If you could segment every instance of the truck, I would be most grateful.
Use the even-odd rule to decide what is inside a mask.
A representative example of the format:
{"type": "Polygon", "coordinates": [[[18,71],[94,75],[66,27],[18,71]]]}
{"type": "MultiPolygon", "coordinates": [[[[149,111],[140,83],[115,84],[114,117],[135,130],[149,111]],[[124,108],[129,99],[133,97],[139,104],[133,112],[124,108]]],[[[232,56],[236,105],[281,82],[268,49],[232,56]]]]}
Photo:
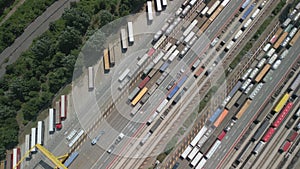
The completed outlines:
{"type": "Polygon", "coordinates": [[[189,154],[187,158],[190,160],[193,160],[196,155],[199,151],[200,150],[198,146],[195,146],[192,150],[190,154],[189,154]]]}
{"type": "Polygon", "coordinates": [[[122,49],[125,50],[128,48],[127,37],[126,39],[127,36],[126,31],[123,27],[121,30],[121,41],[122,49]]]}
{"type": "Polygon", "coordinates": [[[124,80],[130,71],[129,67],[128,69],[127,67],[120,76],[119,75],[118,81],[121,82],[124,80]]]}
{"type": "Polygon", "coordinates": [[[36,134],[36,128],[31,128],[31,147],[35,147],[32,149],[31,148],[31,153],[34,153],[38,150],[35,148],[36,142],[36,136],[37,132],[36,134]]]}
{"type": "Polygon", "coordinates": [[[52,108],[49,109],[49,114],[48,118],[49,122],[49,132],[50,134],[54,132],[54,109],[52,108]]]}
{"type": "Polygon", "coordinates": [[[17,165],[21,158],[21,155],[20,148],[14,148],[13,150],[13,154],[12,163],[13,169],[20,169],[20,165],[17,166],[17,165]]]}
{"type": "Polygon", "coordinates": [[[62,127],[61,121],[61,117],[60,108],[59,109],[60,102],[56,102],[55,117],[55,126],[57,130],[60,130],[62,127]]]}
{"type": "Polygon", "coordinates": [[[73,152],[67,159],[64,163],[65,167],[69,167],[74,161],[78,156],[80,154],[77,152],[73,152]]]}
{"type": "Polygon", "coordinates": [[[44,139],[43,140],[44,136],[43,133],[44,135],[44,126],[43,121],[38,121],[37,134],[37,144],[43,145],[44,139]]]}
{"type": "MultiPolygon", "coordinates": [[[[25,152],[29,151],[31,147],[30,142],[30,134],[26,134],[25,136],[25,140],[24,151],[25,152]]],[[[30,154],[27,154],[26,157],[28,160],[30,158],[30,154]]]]}
{"type": "Polygon", "coordinates": [[[151,21],[153,20],[153,14],[152,5],[152,1],[147,1],[147,8],[148,16],[148,20],[151,21]]]}
{"type": "Polygon", "coordinates": [[[188,146],[181,155],[180,157],[183,159],[187,158],[187,157],[193,149],[194,148],[190,145],[188,145],[188,146]]]}
{"type": "Polygon", "coordinates": [[[196,156],[191,162],[192,163],[190,163],[192,167],[195,167],[199,161],[200,161],[203,156],[204,155],[200,152],[198,152],[196,156]]]}
{"type": "Polygon", "coordinates": [[[62,120],[66,119],[67,117],[67,99],[66,95],[61,95],[60,100],[60,116],[62,120]]]}
{"type": "Polygon", "coordinates": [[[93,67],[88,67],[88,86],[89,90],[93,90],[94,86],[94,72],[93,67]]]}
{"type": "Polygon", "coordinates": [[[134,43],[133,27],[133,23],[132,22],[128,22],[128,33],[129,43],[134,43]]]}
{"type": "Polygon", "coordinates": [[[203,135],[204,135],[208,128],[205,126],[204,125],[194,138],[191,142],[190,144],[192,147],[196,146],[199,141],[203,135]]]}

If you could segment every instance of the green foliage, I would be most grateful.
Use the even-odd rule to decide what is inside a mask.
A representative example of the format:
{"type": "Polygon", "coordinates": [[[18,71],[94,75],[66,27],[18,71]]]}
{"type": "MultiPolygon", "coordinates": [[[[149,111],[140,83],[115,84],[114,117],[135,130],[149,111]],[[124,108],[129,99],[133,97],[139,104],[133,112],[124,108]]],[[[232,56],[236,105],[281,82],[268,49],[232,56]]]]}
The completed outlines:
{"type": "MultiPolygon", "coordinates": [[[[81,71],[80,65],[95,63],[95,57],[86,57],[86,60],[78,59],[79,67],[74,67],[76,61],[83,44],[96,30],[112,20],[122,16],[123,14],[138,10],[143,4],[144,0],[123,1],[119,0],[83,0],[79,2],[71,4],[71,8],[65,11],[62,18],[50,24],[49,30],[35,40],[28,51],[23,52],[16,62],[6,67],[6,73],[0,80],[0,155],[0,159],[5,158],[5,150],[13,148],[18,142],[18,132],[19,128],[16,120],[16,116],[25,118],[20,120],[20,123],[26,124],[30,121],[34,121],[42,110],[49,107],[54,96],[61,88],[71,82],[74,71],[78,76],[81,71]],[[120,4],[123,4],[124,8],[120,14],[120,4]]],[[[25,26],[29,23],[51,4],[55,0],[48,0],[44,1],[38,0],[26,0],[24,4],[12,17],[12,19],[5,22],[7,28],[0,27],[0,50],[12,43],[15,38],[23,31],[25,26]]],[[[91,39],[91,43],[86,45],[98,52],[102,51],[104,43],[107,33],[97,31],[97,38],[91,39]]],[[[90,56],[88,51],[82,51],[85,55],[90,56]]]]}
{"type": "MultiPolygon", "coordinates": [[[[13,43],[15,39],[23,33],[25,28],[36,18],[44,12],[48,6],[49,6],[54,2],[57,0],[26,0],[23,5],[20,6],[12,15],[9,19],[4,22],[5,23],[0,26],[0,52],[2,52],[5,48],[9,46],[13,43]]],[[[1,11],[1,6],[3,2],[6,5],[2,6],[8,5],[14,1],[10,0],[8,4],[7,1],[5,1],[1,1],[0,5],[0,9],[1,11]]]]}
{"type": "Polygon", "coordinates": [[[0,0],[0,16],[3,14],[4,10],[12,5],[15,1],[16,0],[0,0]]]}

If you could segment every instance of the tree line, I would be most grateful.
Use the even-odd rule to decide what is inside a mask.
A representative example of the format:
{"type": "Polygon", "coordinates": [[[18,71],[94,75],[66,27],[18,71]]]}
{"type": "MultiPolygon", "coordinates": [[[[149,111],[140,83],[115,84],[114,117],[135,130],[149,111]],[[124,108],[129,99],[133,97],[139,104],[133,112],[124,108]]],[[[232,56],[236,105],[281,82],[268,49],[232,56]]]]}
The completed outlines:
{"type": "MultiPolygon", "coordinates": [[[[0,138],[0,158],[5,159],[5,151],[14,147],[18,144],[18,134],[21,124],[25,125],[30,121],[35,121],[37,116],[41,111],[49,106],[54,96],[62,87],[71,82],[75,63],[83,44],[97,29],[113,20],[139,10],[144,4],[145,0],[82,0],[79,2],[71,4],[71,8],[66,10],[60,19],[50,24],[49,30],[33,41],[30,49],[26,51],[18,58],[16,62],[6,67],[6,73],[0,80],[0,129],[1,133],[0,138]],[[17,120],[17,116],[22,118],[17,120]]],[[[22,11],[23,13],[32,12],[30,8],[27,8],[28,11],[22,11]]],[[[5,33],[0,26],[1,33],[0,38],[5,33]]],[[[7,34],[15,34],[9,28],[7,34]]]]}

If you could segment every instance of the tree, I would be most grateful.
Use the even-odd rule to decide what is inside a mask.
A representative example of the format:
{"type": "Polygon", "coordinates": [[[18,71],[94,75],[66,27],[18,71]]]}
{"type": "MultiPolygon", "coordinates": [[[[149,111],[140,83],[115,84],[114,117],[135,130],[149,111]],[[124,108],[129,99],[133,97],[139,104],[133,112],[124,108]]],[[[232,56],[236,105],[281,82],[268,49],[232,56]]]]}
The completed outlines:
{"type": "Polygon", "coordinates": [[[66,54],[69,54],[71,50],[72,50],[78,47],[81,43],[81,39],[80,32],[73,28],[68,26],[65,31],[64,30],[60,36],[59,35],[58,46],[60,51],[66,54]]]}
{"type": "Polygon", "coordinates": [[[88,27],[91,19],[89,15],[85,13],[81,10],[77,8],[72,8],[68,9],[63,13],[62,18],[66,21],[66,25],[70,27],[74,27],[76,30],[80,31],[82,35],[84,34],[88,27]]]}
{"type": "Polygon", "coordinates": [[[98,15],[99,15],[100,22],[100,26],[103,26],[114,20],[115,18],[109,11],[105,10],[101,10],[98,15]]]}

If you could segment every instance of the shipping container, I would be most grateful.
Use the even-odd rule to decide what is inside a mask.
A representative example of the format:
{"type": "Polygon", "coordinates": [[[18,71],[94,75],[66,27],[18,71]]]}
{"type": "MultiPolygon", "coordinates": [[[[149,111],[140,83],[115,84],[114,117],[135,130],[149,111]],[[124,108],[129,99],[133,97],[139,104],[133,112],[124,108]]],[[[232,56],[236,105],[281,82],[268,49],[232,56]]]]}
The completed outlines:
{"type": "Polygon", "coordinates": [[[37,134],[37,144],[43,145],[44,141],[44,126],[43,121],[38,121],[37,134]]]}
{"type": "Polygon", "coordinates": [[[288,26],[291,22],[292,21],[291,18],[288,18],[283,22],[282,27],[284,28],[288,26]]]}
{"type": "Polygon", "coordinates": [[[160,12],[162,11],[162,7],[161,0],[155,0],[156,4],[156,9],[159,13],[160,12]]]}
{"type": "Polygon", "coordinates": [[[251,24],[252,20],[250,17],[245,23],[241,29],[242,30],[244,31],[247,27],[251,24]]]}
{"type": "Polygon", "coordinates": [[[148,90],[148,88],[146,87],[144,87],[132,101],[131,104],[133,106],[135,106],[140,100],[148,90]]]}
{"type": "Polygon", "coordinates": [[[13,161],[12,159],[13,162],[12,163],[13,169],[20,169],[21,168],[20,163],[17,167],[17,165],[21,158],[21,155],[20,148],[14,148],[13,151],[13,161]]]}
{"type": "Polygon", "coordinates": [[[190,160],[193,160],[196,155],[199,151],[200,150],[198,146],[195,146],[188,156],[187,158],[190,160]]]}
{"type": "Polygon", "coordinates": [[[201,67],[195,72],[194,77],[198,78],[196,77],[199,77],[201,75],[204,69],[201,67]]]}
{"type": "Polygon", "coordinates": [[[157,108],[156,110],[158,113],[162,112],[162,111],[168,103],[168,100],[166,99],[164,99],[157,108]]]}
{"type": "Polygon", "coordinates": [[[181,17],[183,17],[188,13],[191,8],[190,4],[189,6],[188,4],[183,10],[181,14],[181,17]]]}
{"type": "Polygon", "coordinates": [[[221,2],[220,0],[217,0],[210,8],[207,12],[207,16],[210,16],[217,8],[221,2]]]}
{"type": "Polygon", "coordinates": [[[287,141],[285,141],[282,145],[279,150],[283,152],[287,152],[291,145],[291,142],[287,141]]]}
{"type": "Polygon", "coordinates": [[[196,20],[195,18],[192,23],[189,23],[191,24],[187,27],[183,33],[183,36],[187,36],[197,24],[198,22],[197,18],[196,20]]]}
{"type": "Polygon", "coordinates": [[[166,61],[160,68],[161,73],[162,72],[165,72],[169,65],[168,61],[167,63],[166,61]]]}
{"type": "Polygon", "coordinates": [[[196,146],[196,145],[205,133],[206,132],[208,128],[205,126],[204,125],[194,138],[191,142],[190,144],[192,147],[196,146]]]}
{"type": "Polygon", "coordinates": [[[198,147],[203,147],[201,146],[205,144],[204,143],[208,140],[208,136],[204,135],[199,141],[197,144],[198,147]]]}
{"type": "Polygon", "coordinates": [[[250,74],[249,77],[252,81],[254,78],[255,76],[256,78],[257,73],[258,75],[259,69],[258,68],[254,68],[250,74]]]}
{"type": "Polygon", "coordinates": [[[279,113],[284,106],[287,102],[289,98],[290,97],[288,93],[286,93],[277,104],[273,110],[275,113],[279,113]]]}
{"type": "Polygon", "coordinates": [[[287,104],[281,112],[276,118],[274,122],[273,121],[272,125],[274,128],[278,128],[285,119],[285,118],[290,111],[293,105],[293,102],[291,102],[287,103],[287,104]]]}
{"type": "Polygon", "coordinates": [[[277,60],[272,66],[272,69],[276,70],[281,63],[281,60],[277,60]]]}
{"type": "Polygon", "coordinates": [[[222,132],[219,134],[218,139],[218,140],[222,141],[222,140],[226,135],[226,133],[223,129],[222,132]]]}
{"type": "Polygon", "coordinates": [[[177,46],[175,45],[173,45],[167,52],[163,57],[163,58],[164,61],[168,60],[169,56],[176,50],[177,46]]]}
{"type": "Polygon", "coordinates": [[[129,42],[132,43],[134,42],[133,28],[133,26],[132,22],[128,22],[128,34],[129,42]]]}
{"type": "Polygon", "coordinates": [[[239,30],[235,35],[233,39],[233,41],[235,41],[242,35],[243,31],[241,30],[239,30]]]}
{"type": "Polygon", "coordinates": [[[255,18],[260,11],[260,9],[256,9],[253,14],[252,14],[250,18],[253,19],[255,18]]]}
{"type": "Polygon", "coordinates": [[[48,118],[49,122],[49,127],[48,125],[49,129],[49,133],[55,132],[54,131],[54,109],[52,108],[49,109],[49,114],[48,118]]]}
{"type": "Polygon", "coordinates": [[[248,108],[252,101],[249,99],[247,100],[246,101],[239,111],[234,117],[234,119],[240,119],[241,117],[248,108]]]}
{"type": "Polygon", "coordinates": [[[153,14],[152,5],[152,1],[147,1],[147,8],[148,16],[148,20],[151,21],[153,20],[153,14]]]}
{"type": "Polygon", "coordinates": [[[109,47],[109,56],[110,66],[114,66],[115,64],[115,55],[114,46],[111,44],[110,43],[108,49],[109,47]]]}
{"type": "Polygon", "coordinates": [[[64,163],[65,167],[69,167],[74,161],[78,156],[80,154],[77,152],[73,152],[67,159],[64,163]]]}
{"type": "Polygon", "coordinates": [[[61,120],[61,116],[60,107],[61,103],[60,102],[56,102],[55,117],[55,126],[57,130],[58,128],[58,130],[62,128],[61,120]]]}
{"type": "Polygon", "coordinates": [[[66,119],[67,115],[67,96],[65,95],[61,95],[60,102],[60,115],[61,119],[66,119]]]}
{"type": "Polygon", "coordinates": [[[121,82],[125,79],[128,74],[129,74],[130,70],[128,67],[127,70],[126,68],[120,76],[119,75],[118,81],[121,82]]]}
{"type": "Polygon", "coordinates": [[[197,59],[192,66],[192,70],[194,70],[200,65],[201,61],[200,59],[197,59]]]}
{"type": "Polygon", "coordinates": [[[37,151],[36,146],[35,148],[36,143],[36,134],[37,136],[36,128],[31,128],[31,142],[30,140],[31,144],[31,147],[35,147],[32,149],[31,150],[32,154],[33,153],[37,151]]]}
{"type": "Polygon", "coordinates": [[[141,89],[145,87],[148,82],[149,82],[150,78],[151,77],[147,76],[139,83],[138,87],[141,89]]]}
{"type": "Polygon", "coordinates": [[[140,142],[140,145],[144,145],[145,143],[149,138],[152,134],[153,133],[148,132],[145,137],[144,136],[140,142]]]}
{"type": "Polygon", "coordinates": [[[194,148],[190,145],[188,145],[188,146],[181,155],[182,160],[183,159],[187,158],[187,157],[193,149],[194,148]]]}
{"type": "Polygon", "coordinates": [[[141,88],[137,87],[129,94],[128,98],[131,102],[135,96],[139,93],[140,89],[141,88]]]}
{"type": "Polygon", "coordinates": [[[201,11],[201,15],[204,16],[207,12],[209,9],[209,7],[207,6],[201,11]]]}
{"type": "MultiPolygon", "coordinates": [[[[164,35],[160,37],[158,41],[154,44],[153,49],[155,49],[153,53],[155,52],[155,50],[159,48],[159,47],[162,43],[163,42],[165,41],[166,37],[165,35],[164,35]]],[[[148,55],[150,56],[149,53],[148,55]]],[[[151,55],[152,55],[152,54],[151,53],[151,55]]]]}
{"type": "Polygon", "coordinates": [[[66,136],[67,141],[69,141],[76,135],[77,131],[74,129],[68,134],[67,138],[66,136]]]}
{"type": "Polygon", "coordinates": [[[144,64],[149,57],[147,54],[144,54],[142,58],[137,62],[137,65],[140,67],[144,64]]]}
{"type": "MultiPolygon", "coordinates": [[[[25,140],[24,151],[25,153],[29,151],[31,147],[30,140],[31,139],[30,134],[26,134],[25,136],[25,140]]],[[[28,154],[27,153],[26,158],[30,158],[30,154],[28,154]]]]}
{"type": "Polygon", "coordinates": [[[94,72],[93,67],[88,67],[88,84],[89,90],[92,90],[94,87],[94,72]]]}
{"type": "Polygon", "coordinates": [[[248,16],[252,11],[254,9],[255,5],[256,4],[252,4],[246,11],[242,16],[240,20],[240,22],[243,22],[248,16]]]}
{"type": "Polygon", "coordinates": [[[287,139],[288,141],[293,142],[295,141],[298,135],[298,133],[297,132],[292,130],[288,136],[287,139]]]}
{"type": "Polygon", "coordinates": [[[121,41],[122,49],[125,50],[128,48],[127,37],[126,30],[125,29],[121,29],[121,34],[120,38],[121,36],[121,41]]]}
{"type": "Polygon", "coordinates": [[[253,134],[252,140],[256,141],[259,140],[259,139],[265,131],[269,125],[270,124],[268,120],[264,120],[264,121],[260,127],[259,126],[258,131],[257,129],[254,135],[253,134]]]}
{"type": "Polygon", "coordinates": [[[218,108],[210,118],[209,121],[212,123],[216,122],[215,121],[219,116],[222,112],[223,110],[220,108],[218,108]]]}
{"type": "Polygon", "coordinates": [[[282,43],[287,36],[288,36],[288,32],[284,32],[279,38],[274,45],[273,48],[277,49],[282,43]]]}
{"type": "Polygon", "coordinates": [[[246,0],[242,5],[240,9],[240,11],[242,11],[248,6],[251,1],[252,0],[246,0]]]}
{"type": "Polygon", "coordinates": [[[242,85],[240,89],[241,89],[241,91],[247,90],[246,89],[251,82],[251,79],[247,79],[242,85]]]}
{"type": "MultiPolygon", "coordinates": [[[[250,68],[243,74],[243,75],[241,79],[241,80],[245,81],[248,77],[252,71],[254,69],[250,68]]],[[[240,80],[239,82],[241,83],[240,80]]],[[[240,86],[241,86],[241,85],[240,84],[240,86]]]]}
{"type": "Polygon", "coordinates": [[[298,74],[298,75],[293,82],[290,87],[291,90],[294,91],[296,90],[300,83],[300,74],[298,74]]]}
{"type": "Polygon", "coordinates": [[[300,31],[298,30],[296,34],[289,43],[290,46],[293,46],[299,37],[300,35],[300,31]]]}
{"type": "Polygon", "coordinates": [[[230,101],[226,106],[227,109],[230,110],[234,104],[235,104],[242,94],[242,92],[241,91],[237,91],[230,101]]]}
{"type": "Polygon", "coordinates": [[[207,160],[204,158],[202,158],[198,165],[197,165],[195,169],[203,169],[204,166],[207,160]]]}
{"type": "Polygon", "coordinates": [[[256,66],[257,68],[261,69],[264,65],[266,62],[266,58],[262,58],[258,63],[256,66]]]}
{"type": "Polygon", "coordinates": [[[143,104],[139,103],[132,109],[130,114],[132,115],[130,116],[134,116],[139,110],[142,106],[142,105],[143,104]]]}
{"type": "Polygon", "coordinates": [[[192,39],[195,34],[192,30],[186,37],[184,40],[184,43],[187,44],[188,44],[191,39],[192,39]]]}
{"type": "Polygon", "coordinates": [[[270,127],[264,135],[261,140],[266,143],[267,142],[269,141],[275,132],[275,129],[272,127],[270,127]]]}
{"type": "Polygon", "coordinates": [[[178,57],[179,52],[180,51],[176,49],[171,55],[168,59],[171,63],[176,57],[177,55],[178,57]]]}
{"type": "Polygon", "coordinates": [[[271,66],[270,64],[266,64],[264,67],[256,77],[255,80],[255,82],[259,83],[261,80],[269,70],[270,70],[271,66]]]}
{"type": "Polygon", "coordinates": [[[224,109],[220,116],[218,118],[214,123],[213,125],[216,127],[218,127],[222,122],[224,120],[228,113],[228,110],[226,109],[224,109]]]}
{"type": "Polygon", "coordinates": [[[179,89],[178,85],[177,87],[176,85],[170,92],[167,97],[168,100],[172,99],[172,97],[176,94],[179,89]]]}
{"type": "Polygon", "coordinates": [[[249,96],[249,97],[252,101],[254,98],[259,92],[263,86],[264,84],[263,83],[259,83],[251,93],[249,96]]]}
{"type": "Polygon", "coordinates": [[[159,113],[156,111],[155,111],[149,119],[148,118],[147,124],[150,125],[155,119],[157,117],[159,113]]]}
{"type": "Polygon", "coordinates": [[[224,50],[226,51],[224,52],[226,52],[231,49],[231,48],[234,44],[234,41],[230,41],[224,50]]]}
{"type": "MultiPolygon", "coordinates": [[[[103,57],[104,71],[109,71],[110,69],[109,56],[108,49],[104,49],[103,52],[103,57]]],[[[93,80],[92,78],[91,80],[93,80]]]]}
{"type": "Polygon", "coordinates": [[[159,53],[153,60],[153,61],[156,65],[161,59],[164,55],[164,52],[160,51],[159,53]]]}
{"type": "Polygon", "coordinates": [[[220,140],[216,140],[214,144],[212,146],[208,152],[205,156],[207,159],[210,159],[214,153],[215,153],[219,146],[220,146],[221,142],[220,140]]]}
{"type": "Polygon", "coordinates": [[[261,141],[256,145],[256,146],[253,151],[254,154],[259,154],[260,152],[263,148],[265,143],[261,141]]]}
{"type": "Polygon", "coordinates": [[[195,167],[199,161],[200,161],[203,156],[203,154],[199,152],[198,152],[196,156],[191,162],[191,164],[190,162],[191,166],[195,167]]]}
{"type": "MultiPolygon", "coordinates": [[[[142,98],[140,101],[141,104],[147,103],[145,102],[149,99],[150,95],[149,93],[146,93],[142,98]]],[[[155,83],[155,85],[156,85],[156,84],[155,83]]]]}
{"type": "Polygon", "coordinates": [[[263,82],[268,82],[272,80],[273,79],[272,75],[273,77],[274,70],[270,69],[263,79],[263,82]]]}
{"type": "Polygon", "coordinates": [[[75,135],[68,145],[69,148],[71,148],[79,139],[84,133],[84,130],[81,129],[77,134],[78,135],[75,135]]]}
{"type": "Polygon", "coordinates": [[[162,4],[164,8],[165,7],[167,6],[167,0],[162,0],[162,4]]]}

